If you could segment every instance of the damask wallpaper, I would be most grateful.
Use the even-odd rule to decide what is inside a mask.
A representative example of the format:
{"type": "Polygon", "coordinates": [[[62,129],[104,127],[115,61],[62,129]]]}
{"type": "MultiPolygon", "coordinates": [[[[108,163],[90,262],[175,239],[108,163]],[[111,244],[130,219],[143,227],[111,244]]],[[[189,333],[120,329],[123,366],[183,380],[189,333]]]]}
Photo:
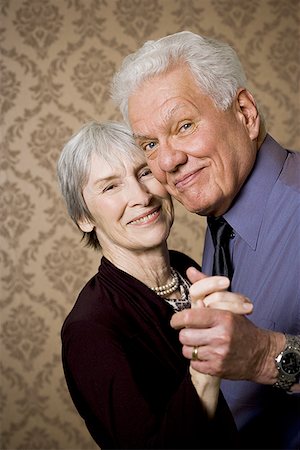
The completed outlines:
{"type": "MultiPolygon", "coordinates": [[[[59,153],[65,141],[86,121],[121,118],[109,98],[109,84],[123,57],[147,40],[185,29],[226,40],[236,48],[246,68],[250,80],[250,88],[259,101],[266,117],[269,132],[287,148],[300,149],[299,116],[299,85],[300,79],[299,44],[300,0],[6,0],[1,0],[0,46],[1,54],[1,199],[0,251],[1,271],[1,385],[0,389],[1,425],[1,450],[58,449],[87,450],[96,448],[71,402],[65,385],[60,358],[60,327],[83,284],[96,272],[101,255],[83,247],[80,233],[68,218],[57,188],[55,168],[59,153]]],[[[169,241],[170,247],[185,251],[200,262],[205,226],[204,220],[185,211],[176,203],[176,221],[169,241]]]]}

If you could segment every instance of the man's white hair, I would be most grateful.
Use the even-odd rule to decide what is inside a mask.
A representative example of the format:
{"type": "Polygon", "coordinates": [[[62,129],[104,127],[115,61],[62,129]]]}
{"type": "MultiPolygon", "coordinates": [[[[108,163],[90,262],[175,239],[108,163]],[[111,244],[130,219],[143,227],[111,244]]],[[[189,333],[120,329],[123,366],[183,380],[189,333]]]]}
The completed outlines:
{"type": "Polygon", "coordinates": [[[165,72],[183,64],[189,68],[200,88],[212,98],[217,108],[225,110],[230,106],[238,89],[246,87],[246,77],[240,61],[234,49],[227,44],[216,40],[198,35],[188,31],[183,31],[155,40],[147,41],[141,48],[124,59],[120,69],[113,78],[111,89],[112,98],[122,113],[124,119],[128,124],[128,99],[143,82],[154,76],[165,72]]]}

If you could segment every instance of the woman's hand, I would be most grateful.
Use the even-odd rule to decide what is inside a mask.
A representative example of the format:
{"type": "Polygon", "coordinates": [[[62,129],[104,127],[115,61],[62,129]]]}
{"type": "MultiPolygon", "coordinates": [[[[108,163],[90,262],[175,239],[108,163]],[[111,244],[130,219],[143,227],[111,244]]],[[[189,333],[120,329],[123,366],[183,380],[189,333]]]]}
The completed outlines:
{"type": "MultiPolygon", "coordinates": [[[[239,294],[226,291],[230,283],[228,278],[224,277],[207,277],[198,271],[194,272],[192,267],[187,273],[190,280],[194,283],[190,288],[191,304],[191,308],[210,308],[227,310],[239,314],[249,314],[253,311],[253,306],[249,299],[239,294]],[[197,282],[201,280],[201,284],[197,282]]],[[[214,415],[217,405],[219,393],[220,381],[219,377],[201,373],[197,371],[190,364],[190,369],[191,379],[196,390],[210,417],[214,415]]],[[[192,360],[197,354],[197,347],[191,347],[192,360]]]]}

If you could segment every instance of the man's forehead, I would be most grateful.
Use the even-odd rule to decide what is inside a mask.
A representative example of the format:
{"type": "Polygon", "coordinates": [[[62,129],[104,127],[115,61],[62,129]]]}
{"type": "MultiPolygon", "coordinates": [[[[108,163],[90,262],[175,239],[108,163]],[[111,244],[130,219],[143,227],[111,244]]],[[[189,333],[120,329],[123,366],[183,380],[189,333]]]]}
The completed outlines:
{"type": "Polygon", "coordinates": [[[192,90],[197,87],[195,81],[188,68],[180,66],[165,73],[156,74],[147,78],[140,82],[130,94],[128,99],[129,109],[131,104],[135,107],[138,105],[142,106],[144,102],[158,103],[163,102],[168,98],[181,96],[181,94],[185,92],[188,94],[192,90]]]}
{"type": "Polygon", "coordinates": [[[182,120],[185,118],[190,118],[192,110],[195,107],[190,102],[181,98],[174,98],[169,100],[162,105],[159,111],[151,111],[147,112],[145,119],[137,114],[137,120],[133,120],[131,123],[133,134],[135,139],[139,139],[144,138],[153,137],[153,133],[151,130],[156,130],[170,126],[174,120],[182,120]]]}

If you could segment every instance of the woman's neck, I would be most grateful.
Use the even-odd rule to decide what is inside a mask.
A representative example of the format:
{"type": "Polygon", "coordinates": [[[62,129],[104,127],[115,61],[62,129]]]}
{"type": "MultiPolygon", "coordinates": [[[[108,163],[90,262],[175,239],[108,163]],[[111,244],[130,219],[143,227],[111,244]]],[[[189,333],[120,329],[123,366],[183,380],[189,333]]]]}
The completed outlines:
{"type": "Polygon", "coordinates": [[[169,253],[166,242],[160,246],[143,251],[133,251],[122,248],[114,248],[113,251],[108,251],[103,248],[103,255],[117,267],[150,287],[165,285],[171,281],[172,277],[169,257],[169,253]]]}

